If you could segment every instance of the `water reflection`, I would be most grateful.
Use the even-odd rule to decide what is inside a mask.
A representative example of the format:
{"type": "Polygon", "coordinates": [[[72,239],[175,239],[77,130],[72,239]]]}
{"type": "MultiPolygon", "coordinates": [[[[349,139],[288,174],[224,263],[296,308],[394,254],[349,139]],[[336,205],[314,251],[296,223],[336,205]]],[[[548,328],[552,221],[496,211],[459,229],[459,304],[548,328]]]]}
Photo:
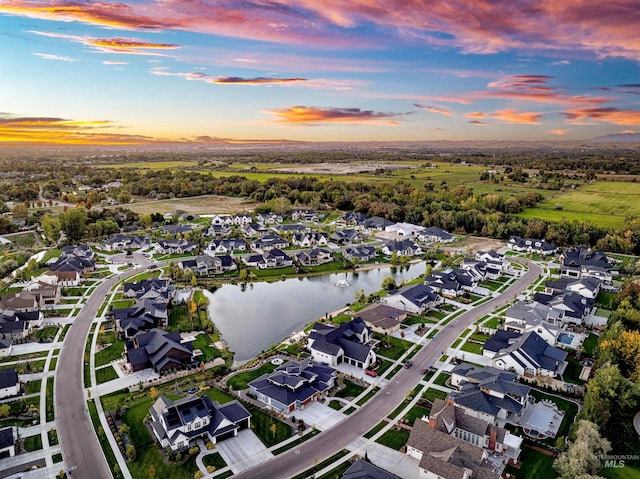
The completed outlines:
{"type": "Polygon", "coordinates": [[[392,276],[397,284],[417,277],[425,272],[426,264],[422,262],[417,264],[395,268],[382,268],[356,273],[350,272],[303,278],[294,278],[269,283],[263,282],[247,284],[227,284],[212,293],[205,291],[205,295],[209,298],[209,314],[231,350],[235,352],[235,360],[240,361],[252,358],[273,344],[281,341],[295,331],[299,331],[312,321],[336,310],[354,301],[355,295],[362,289],[367,295],[379,290],[385,277],[392,276]],[[341,279],[345,280],[349,283],[349,287],[335,287],[336,282],[341,279]]]}

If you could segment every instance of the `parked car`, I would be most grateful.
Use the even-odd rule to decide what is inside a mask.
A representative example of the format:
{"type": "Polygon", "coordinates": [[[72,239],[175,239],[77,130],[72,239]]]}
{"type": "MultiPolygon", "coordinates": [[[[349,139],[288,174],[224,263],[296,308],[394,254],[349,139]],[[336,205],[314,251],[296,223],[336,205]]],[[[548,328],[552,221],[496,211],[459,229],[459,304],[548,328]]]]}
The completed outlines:
{"type": "Polygon", "coordinates": [[[377,375],[376,371],[370,370],[368,370],[368,369],[364,371],[366,375],[373,377],[377,377],[377,375]]]}
{"type": "Polygon", "coordinates": [[[404,367],[406,368],[410,368],[413,364],[411,360],[407,360],[406,362],[405,360],[404,367]]]}

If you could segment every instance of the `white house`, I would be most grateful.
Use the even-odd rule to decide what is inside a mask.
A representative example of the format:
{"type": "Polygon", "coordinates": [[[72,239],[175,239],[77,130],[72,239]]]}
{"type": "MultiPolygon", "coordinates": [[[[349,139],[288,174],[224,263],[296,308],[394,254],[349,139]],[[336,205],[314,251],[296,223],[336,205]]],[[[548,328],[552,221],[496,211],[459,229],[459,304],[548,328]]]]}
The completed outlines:
{"type": "Polygon", "coordinates": [[[369,330],[361,318],[356,318],[337,327],[319,323],[315,324],[308,337],[307,347],[311,352],[312,360],[332,366],[336,366],[342,362],[364,369],[370,367],[376,360],[375,351],[368,345],[369,339],[369,330]]]}
{"type": "Polygon", "coordinates": [[[20,384],[17,373],[15,368],[9,368],[7,369],[0,370],[0,399],[9,397],[16,396],[20,393],[20,384]]]}
{"type": "Polygon", "coordinates": [[[381,303],[403,311],[419,314],[434,308],[442,302],[442,298],[430,287],[424,284],[416,284],[418,285],[406,286],[382,298],[381,303]]]}

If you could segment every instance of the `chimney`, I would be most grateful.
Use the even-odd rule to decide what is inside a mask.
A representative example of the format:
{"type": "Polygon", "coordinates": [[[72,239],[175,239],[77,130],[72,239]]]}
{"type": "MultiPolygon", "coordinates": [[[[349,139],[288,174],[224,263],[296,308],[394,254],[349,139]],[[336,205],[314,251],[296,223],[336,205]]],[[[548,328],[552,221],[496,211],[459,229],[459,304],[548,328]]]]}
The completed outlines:
{"type": "Polygon", "coordinates": [[[435,428],[436,424],[436,418],[434,416],[430,416],[428,422],[428,423],[431,428],[435,428]]]}

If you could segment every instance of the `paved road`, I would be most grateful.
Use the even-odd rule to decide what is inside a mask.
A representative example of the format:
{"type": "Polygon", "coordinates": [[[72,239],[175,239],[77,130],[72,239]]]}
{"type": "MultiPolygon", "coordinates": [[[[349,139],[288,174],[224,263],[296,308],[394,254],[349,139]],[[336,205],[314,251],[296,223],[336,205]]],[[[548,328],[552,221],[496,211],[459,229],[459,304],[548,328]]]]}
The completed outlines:
{"type": "MultiPolygon", "coordinates": [[[[73,477],[88,478],[111,478],[112,474],[105,459],[92,424],[85,402],[83,379],[84,355],[85,345],[92,322],[96,316],[99,308],[113,285],[125,278],[142,271],[144,266],[134,270],[109,279],[99,285],[88,299],[67,334],[57,363],[55,385],[55,408],[57,420],[57,432],[67,466],[77,466],[77,470],[73,472],[73,477]]],[[[143,266],[150,264],[142,254],[136,254],[135,261],[143,266]]]]}
{"type": "Polygon", "coordinates": [[[442,354],[459,336],[462,332],[480,317],[507,303],[520,293],[542,273],[542,269],[529,261],[529,271],[512,285],[500,296],[460,315],[445,326],[413,359],[414,367],[410,369],[403,369],[391,379],[388,385],[379,391],[372,399],[342,422],[291,450],[255,467],[234,476],[239,479],[285,478],[299,474],[312,467],[316,461],[321,462],[346,447],[353,441],[364,434],[394,410],[405,398],[406,393],[417,385],[422,378],[421,368],[435,363],[442,354]]]}

